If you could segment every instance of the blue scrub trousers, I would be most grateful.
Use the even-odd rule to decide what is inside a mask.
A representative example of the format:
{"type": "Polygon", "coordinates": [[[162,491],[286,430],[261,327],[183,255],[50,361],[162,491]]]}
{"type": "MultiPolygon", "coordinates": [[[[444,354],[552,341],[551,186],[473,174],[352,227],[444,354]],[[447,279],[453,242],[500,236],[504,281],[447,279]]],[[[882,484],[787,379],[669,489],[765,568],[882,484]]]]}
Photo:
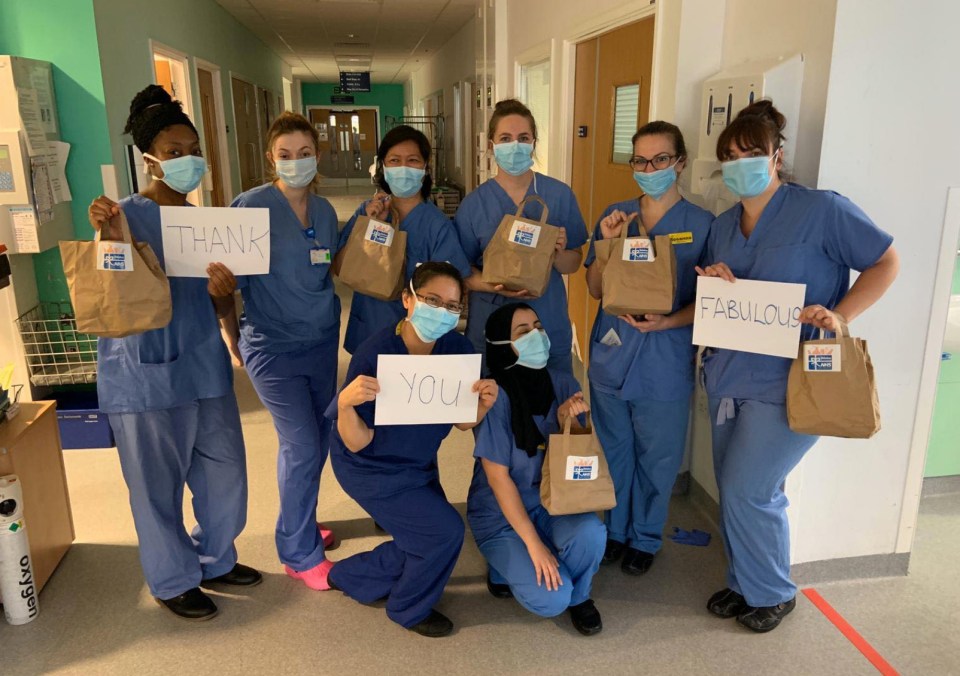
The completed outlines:
{"type": "Polygon", "coordinates": [[[141,564],[152,595],[160,599],[170,599],[200,585],[202,580],[220,576],[230,571],[238,561],[234,542],[246,524],[247,486],[245,450],[236,398],[232,393],[223,397],[199,400],[174,408],[134,413],[110,413],[108,417],[115,436],[123,475],[129,491],[130,502],[138,538],[141,564]],[[197,525],[189,536],[184,529],[182,504],[185,484],[190,487],[197,525]]]}
{"type": "Polygon", "coordinates": [[[280,511],[276,526],[275,539],[280,561],[299,573],[319,565],[325,558],[323,542],[317,527],[317,508],[321,472],[329,452],[330,421],[323,414],[335,394],[338,360],[336,340],[300,351],[275,354],[252,349],[244,339],[240,346],[247,370],[258,396],[271,414],[279,440],[277,467],[280,502],[280,511]]]}
{"type": "Polygon", "coordinates": [[[553,617],[589,599],[593,577],[598,570],[604,553],[607,531],[595,514],[552,516],[540,505],[527,512],[542,541],[552,550],[558,561],[562,586],[552,592],[543,584],[537,585],[536,572],[525,545],[513,528],[509,527],[477,544],[479,549],[488,562],[492,581],[497,584],[508,584],[516,600],[530,612],[543,617],[553,617]]]}
{"type": "Polygon", "coordinates": [[[709,402],[712,425],[714,468],[720,496],[721,527],[728,564],[727,583],[729,588],[743,595],[750,606],[768,608],[795,598],[797,588],[790,578],[790,554],[789,527],[786,511],[788,501],[783,491],[784,479],[820,437],[794,433],[788,426],[785,405],[746,399],[729,399],[711,398],[709,402]]]}
{"type": "Polygon", "coordinates": [[[591,406],[594,425],[608,463],[615,490],[617,505],[604,514],[609,539],[655,555],[662,547],[662,536],[672,493],[685,451],[690,405],[689,398],[671,402],[664,402],[643,398],[625,400],[591,387],[591,406]]]}
{"type": "MultiPolygon", "coordinates": [[[[412,627],[428,617],[441,596],[457,562],[463,541],[465,529],[461,516],[448,501],[437,478],[430,483],[389,494],[352,493],[350,480],[342,480],[341,485],[375,521],[394,538],[373,549],[338,561],[331,570],[329,579],[337,589],[361,603],[371,603],[386,597],[386,612],[390,619],[407,628],[412,627]]],[[[386,492],[390,477],[384,476],[381,481],[386,492]]]]}

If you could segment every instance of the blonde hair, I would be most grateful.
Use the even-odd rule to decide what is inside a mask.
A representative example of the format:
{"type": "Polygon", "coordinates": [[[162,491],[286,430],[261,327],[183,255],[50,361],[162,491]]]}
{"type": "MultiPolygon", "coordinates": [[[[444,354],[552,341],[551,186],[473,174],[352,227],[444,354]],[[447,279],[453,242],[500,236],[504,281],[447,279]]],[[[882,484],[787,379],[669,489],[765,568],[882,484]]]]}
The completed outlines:
{"type": "MultiPolygon", "coordinates": [[[[319,157],[319,136],[317,131],[306,117],[300,114],[289,111],[284,111],[272,123],[267,133],[266,144],[267,151],[272,154],[274,144],[279,137],[292,133],[301,132],[309,135],[313,142],[316,153],[319,157]]],[[[278,178],[275,171],[275,159],[271,161],[265,172],[268,180],[272,182],[278,178]]],[[[311,183],[309,188],[313,189],[317,187],[322,177],[318,173],[311,183]]]]}

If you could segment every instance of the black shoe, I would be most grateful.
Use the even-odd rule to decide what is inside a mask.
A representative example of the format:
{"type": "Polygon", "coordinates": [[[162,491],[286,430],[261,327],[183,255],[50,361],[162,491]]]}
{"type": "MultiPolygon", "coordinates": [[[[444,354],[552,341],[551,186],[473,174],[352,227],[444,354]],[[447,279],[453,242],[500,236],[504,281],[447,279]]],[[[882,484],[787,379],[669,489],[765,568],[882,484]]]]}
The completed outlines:
{"type": "Polygon", "coordinates": [[[643,575],[647,573],[652,565],[655,555],[644,551],[628,547],[623,555],[623,559],[621,563],[621,569],[624,573],[635,576],[643,575]]]}
{"type": "Polygon", "coordinates": [[[588,600],[584,602],[568,608],[573,624],[577,631],[583,635],[588,636],[596,634],[602,631],[603,626],[600,614],[592,600],[588,600]]]}
{"type": "Polygon", "coordinates": [[[504,599],[513,597],[513,594],[508,584],[497,584],[492,581],[491,574],[488,572],[486,579],[487,587],[490,594],[496,598],[500,599],[504,599]]]}
{"type": "Polygon", "coordinates": [[[747,603],[745,598],[740,594],[728,588],[726,588],[712,595],[708,601],[707,608],[709,612],[721,618],[730,618],[735,617],[745,612],[751,608],[747,603]]]}
{"type": "Polygon", "coordinates": [[[417,624],[408,629],[426,637],[444,637],[450,635],[453,630],[453,624],[451,620],[439,612],[432,610],[429,616],[417,624]]]}
{"type": "Polygon", "coordinates": [[[794,598],[772,607],[763,607],[749,608],[736,618],[739,623],[755,632],[762,633],[768,632],[776,628],[781,622],[783,618],[795,608],[796,600],[794,598]]]}
{"type": "Polygon", "coordinates": [[[606,564],[612,563],[618,560],[621,556],[626,548],[625,543],[618,542],[614,540],[607,539],[605,551],[601,563],[606,564]]]}
{"type": "Polygon", "coordinates": [[[173,614],[185,620],[196,621],[209,620],[218,614],[218,608],[211,599],[198,588],[193,588],[174,598],[164,600],[156,598],[157,603],[169,610],[173,614]]]}
{"type": "Polygon", "coordinates": [[[206,580],[201,583],[204,587],[212,584],[218,584],[236,586],[254,586],[262,583],[262,576],[260,572],[248,566],[237,563],[232,570],[220,576],[206,580]]]}

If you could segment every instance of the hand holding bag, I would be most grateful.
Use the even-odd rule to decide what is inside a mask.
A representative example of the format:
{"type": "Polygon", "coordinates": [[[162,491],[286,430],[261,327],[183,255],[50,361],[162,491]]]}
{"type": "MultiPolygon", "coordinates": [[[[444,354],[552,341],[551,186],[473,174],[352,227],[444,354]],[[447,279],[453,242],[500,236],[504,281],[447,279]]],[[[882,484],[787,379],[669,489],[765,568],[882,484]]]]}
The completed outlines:
{"type": "Polygon", "coordinates": [[[578,514],[601,511],[613,508],[616,504],[614,487],[603,451],[596,434],[590,429],[573,431],[571,417],[565,421],[563,433],[550,435],[542,469],[542,479],[540,489],[542,506],[552,515],[578,514]]]}
{"type": "Polygon", "coordinates": [[[100,231],[93,241],[61,241],[59,245],[66,279],[76,318],[77,331],[102,337],[117,338],[166,327],[172,318],[172,303],[169,282],[155,254],[149,244],[134,241],[122,209],[119,214],[122,239],[118,241],[102,240],[100,231]]]}
{"type": "Polygon", "coordinates": [[[515,214],[508,214],[504,216],[494,236],[483,253],[482,282],[503,286],[512,291],[527,290],[532,297],[540,297],[547,290],[556,254],[556,245],[560,235],[560,228],[546,223],[549,211],[547,205],[539,196],[530,195],[521,202],[515,214]],[[524,208],[529,201],[538,201],[542,206],[540,221],[533,221],[522,217],[524,208]]]}
{"type": "Polygon", "coordinates": [[[865,339],[850,337],[847,323],[840,318],[840,331],[834,339],[821,339],[802,342],[798,358],[792,363],[788,378],[787,395],[787,416],[791,430],[805,434],[865,439],[873,436],[881,428],[879,403],[873,367],[865,339]]]}
{"type": "Polygon", "coordinates": [[[364,216],[358,216],[345,247],[339,274],[340,279],[355,291],[385,301],[399,299],[405,280],[407,232],[401,231],[399,213],[393,209],[393,225],[364,216]]]}
{"type": "Polygon", "coordinates": [[[618,238],[599,240],[594,243],[597,262],[602,265],[602,306],[605,312],[612,315],[670,314],[673,310],[677,279],[677,266],[675,250],[669,235],[659,235],[651,238],[640,223],[640,237],[626,236],[632,219],[623,225],[618,238]]]}

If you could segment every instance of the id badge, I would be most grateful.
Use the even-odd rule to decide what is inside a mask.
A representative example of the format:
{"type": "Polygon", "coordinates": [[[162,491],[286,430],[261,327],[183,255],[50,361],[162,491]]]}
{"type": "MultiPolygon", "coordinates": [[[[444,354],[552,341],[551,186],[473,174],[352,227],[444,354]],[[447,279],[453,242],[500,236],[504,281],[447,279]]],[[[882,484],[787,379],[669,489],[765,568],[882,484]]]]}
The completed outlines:
{"type": "Polygon", "coordinates": [[[321,248],[315,247],[310,250],[310,264],[313,266],[317,266],[331,263],[331,259],[330,250],[326,248],[321,248]]]}

